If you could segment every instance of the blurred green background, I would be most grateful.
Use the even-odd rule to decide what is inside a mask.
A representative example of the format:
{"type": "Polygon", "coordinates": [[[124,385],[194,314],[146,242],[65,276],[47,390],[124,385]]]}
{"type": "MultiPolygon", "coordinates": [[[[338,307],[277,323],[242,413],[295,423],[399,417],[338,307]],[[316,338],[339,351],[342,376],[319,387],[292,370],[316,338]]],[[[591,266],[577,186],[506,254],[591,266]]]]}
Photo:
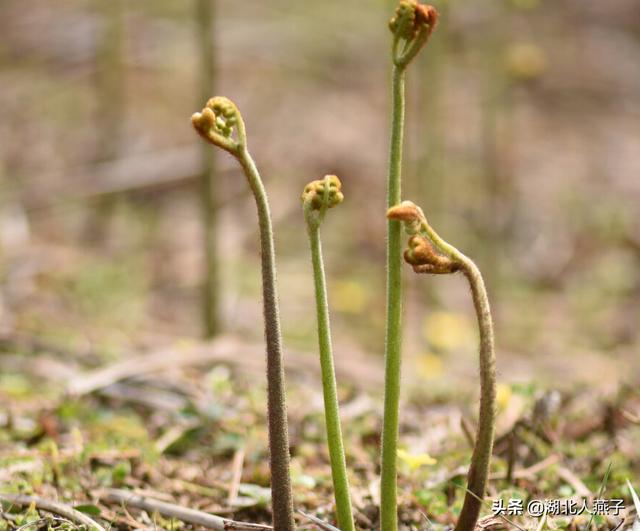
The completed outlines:
{"type": "MultiPolygon", "coordinates": [[[[203,336],[201,288],[205,269],[202,212],[203,145],[190,126],[189,116],[203,106],[202,63],[212,51],[214,92],[234,99],[246,120],[251,150],[268,188],[275,220],[282,318],[287,348],[314,354],[316,345],[311,269],[299,197],[306,182],[334,172],[342,179],[346,202],[329,215],[323,233],[338,358],[356,351],[381,364],[384,335],[385,192],[389,115],[389,33],[386,27],[393,1],[216,1],[209,48],[203,47],[196,0],[1,0],[0,7],[0,322],[5,338],[24,337],[116,359],[129,349],[203,336]]],[[[422,205],[435,229],[475,260],[486,276],[495,314],[500,378],[509,383],[537,379],[551,386],[591,382],[605,388],[638,380],[640,302],[640,9],[637,0],[463,0],[434,2],[441,14],[439,27],[409,75],[404,197],[422,205]]],[[[407,267],[405,367],[417,386],[475,374],[475,323],[463,278],[415,277],[407,267]]],[[[214,161],[220,332],[261,342],[259,259],[254,206],[242,175],[231,157],[219,152],[214,161]]]]}

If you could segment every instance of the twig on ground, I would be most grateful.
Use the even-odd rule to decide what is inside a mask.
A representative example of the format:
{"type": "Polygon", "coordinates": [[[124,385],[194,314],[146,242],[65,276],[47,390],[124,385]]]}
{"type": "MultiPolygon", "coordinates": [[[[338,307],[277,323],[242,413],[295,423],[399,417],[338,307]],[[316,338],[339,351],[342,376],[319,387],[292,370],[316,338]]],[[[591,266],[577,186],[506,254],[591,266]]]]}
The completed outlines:
{"type": "Polygon", "coordinates": [[[56,514],[76,523],[84,525],[95,531],[106,531],[103,527],[86,515],[76,510],[72,507],[61,503],[45,499],[35,496],[4,493],[0,493],[0,501],[4,501],[16,505],[23,506],[29,506],[33,504],[37,509],[56,514]]]}
{"type": "Polygon", "coordinates": [[[434,527],[433,524],[426,514],[422,511],[419,511],[420,514],[427,524],[427,529],[431,529],[434,527]]]}
{"type": "Polygon", "coordinates": [[[228,505],[231,506],[235,505],[237,498],[242,477],[242,473],[244,464],[245,452],[244,448],[240,447],[235,451],[232,463],[232,475],[228,491],[228,505]]]}
{"type": "Polygon", "coordinates": [[[178,424],[169,428],[163,435],[156,440],[154,445],[157,451],[162,454],[186,433],[191,430],[199,426],[200,422],[195,419],[182,421],[178,424]]]}
{"type": "Polygon", "coordinates": [[[626,420],[634,424],[639,425],[640,425],[640,416],[636,415],[631,412],[624,409],[621,409],[620,413],[626,420]]]}
{"type": "Polygon", "coordinates": [[[589,498],[592,496],[592,492],[590,490],[573,472],[566,468],[562,466],[557,468],[558,476],[569,484],[574,490],[577,495],[583,498],[589,498]]]}
{"type": "Polygon", "coordinates": [[[9,480],[13,476],[20,473],[25,473],[34,472],[39,470],[43,468],[43,462],[38,460],[34,460],[32,461],[21,461],[11,464],[10,464],[5,467],[0,468],[0,482],[4,482],[9,480]]]}
{"type": "Polygon", "coordinates": [[[460,419],[460,424],[465,438],[469,445],[472,450],[475,443],[475,439],[474,432],[475,434],[475,429],[471,424],[469,420],[462,415],[460,419]]]}
{"type": "Polygon", "coordinates": [[[327,523],[320,519],[314,516],[299,510],[298,513],[304,517],[309,520],[322,529],[326,531],[339,531],[341,530],[332,525],[327,523]]]}
{"type": "Polygon", "coordinates": [[[546,509],[544,513],[542,516],[538,525],[536,529],[536,531],[542,531],[546,522],[547,518],[547,513],[546,509]]]}
{"type": "Polygon", "coordinates": [[[83,374],[79,374],[77,378],[69,382],[67,388],[69,394],[76,396],[87,394],[106,387],[128,378],[160,372],[164,370],[172,370],[178,367],[210,361],[224,357],[230,354],[237,345],[236,342],[228,338],[215,341],[209,345],[211,349],[169,348],[160,350],[151,354],[145,354],[134,356],[129,356],[124,360],[83,374]]]}
{"type": "Polygon", "coordinates": [[[143,406],[153,410],[174,413],[182,410],[189,406],[189,399],[177,393],[155,389],[147,385],[135,385],[139,382],[134,382],[133,384],[123,383],[115,383],[98,390],[99,394],[104,397],[143,406]]]}
{"type": "MultiPolygon", "coordinates": [[[[264,366],[264,355],[259,344],[246,343],[232,336],[225,336],[208,343],[195,343],[189,346],[176,346],[165,348],[146,354],[131,354],[121,361],[79,375],[68,383],[67,388],[68,393],[74,396],[80,396],[94,392],[126,379],[166,371],[174,371],[178,368],[202,364],[220,363],[241,364],[244,369],[254,370],[261,373],[264,366]]],[[[383,378],[381,366],[374,363],[369,355],[350,347],[348,356],[342,356],[336,360],[336,373],[357,382],[363,388],[374,389],[382,385],[383,378]]],[[[289,355],[285,360],[286,371],[292,371],[316,374],[319,370],[314,356],[294,352],[288,348],[289,355]]]]}
{"type": "MultiPolygon", "coordinates": [[[[42,523],[54,521],[55,522],[62,522],[69,523],[69,520],[63,518],[51,516],[47,516],[38,520],[27,523],[19,527],[14,531],[23,531],[33,526],[37,526],[42,523]]],[[[50,527],[47,528],[50,529],[50,527]]]]}
{"type": "MultiPolygon", "coordinates": [[[[516,470],[512,475],[514,479],[531,479],[535,478],[535,475],[547,468],[561,461],[561,455],[553,454],[543,460],[525,469],[516,470]]],[[[499,474],[491,474],[489,479],[494,480],[506,479],[506,474],[501,473],[499,474]]]]}
{"type": "Polygon", "coordinates": [[[507,466],[506,479],[508,483],[512,483],[515,466],[516,462],[517,454],[516,450],[517,436],[515,431],[512,431],[508,440],[508,453],[507,466]]]}
{"type": "Polygon", "coordinates": [[[119,509],[122,509],[122,513],[117,511],[110,510],[107,506],[100,504],[99,507],[101,511],[102,520],[109,522],[108,531],[119,528],[117,524],[122,524],[131,529],[146,529],[147,526],[137,521],[130,515],[126,509],[120,507],[119,509]]]}
{"type": "Polygon", "coordinates": [[[140,495],[133,492],[119,489],[106,489],[100,492],[100,498],[103,503],[119,504],[144,510],[150,512],[154,512],[189,523],[218,531],[234,530],[238,531],[261,530],[272,530],[272,526],[237,522],[201,511],[157,500],[140,495]]]}

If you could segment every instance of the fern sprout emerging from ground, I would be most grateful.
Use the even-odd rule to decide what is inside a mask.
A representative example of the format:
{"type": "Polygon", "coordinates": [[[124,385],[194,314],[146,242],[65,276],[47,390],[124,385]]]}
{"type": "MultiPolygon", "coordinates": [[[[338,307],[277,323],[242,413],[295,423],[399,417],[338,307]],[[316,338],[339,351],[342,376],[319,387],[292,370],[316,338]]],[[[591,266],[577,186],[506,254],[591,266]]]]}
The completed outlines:
{"type": "Polygon", "coordinates": [[[492,452],[495,427],[496,407],[496,382],[493,326],[488,298],[482,275],[473,261],[439,236],[429,224],[422,210],[409,200],[404,202],[388,210],[387,217],[404,223],[406,231],[410,236],[409,245],[404,255],[405,261],[411,265],[416,273],[441,274],[450,274],[459,271],[465,275],[469,283],[477,319],[480,341],[479,355],[480,367],[480,406],[478,430],[468,475],[468,485],[462,510],[455,531],[468,531],[474,529],[477,521],[486,489],[492,452]]]}
{"type": "Polygon", "coordinates": [[[263,305],[267,351],[267,373],[268,413],[273,521],[274,528],[280,531],[294,530],[291,483],[290,478],[290,461],[282,347],[277,291],[275,253],[271,216],[266,192],[255,164],[248,151],[245,127],[241,114],[233,102],[223,97],[215,97],[209,100],[202,111],[192,116],[193,126],[205,140],[225,150],[235,157],[243,169],[256,201],[260,234],[263,296],[263,305]]]}
{"type": "Polygon", "coordinates": [[[324,179],[313,181],[306,186],[302,195],[304,214],[310,241],[316,303],[318,333],[327,436],[335,497],[338,526],[343,531],[354,531],[354,526],[339,413],[339,408],[333,358],[326,284],[320,235],[320,226],[328,209],[335,207],[343,201],[340,179],[333,175],[327,175],[324,179]]]}

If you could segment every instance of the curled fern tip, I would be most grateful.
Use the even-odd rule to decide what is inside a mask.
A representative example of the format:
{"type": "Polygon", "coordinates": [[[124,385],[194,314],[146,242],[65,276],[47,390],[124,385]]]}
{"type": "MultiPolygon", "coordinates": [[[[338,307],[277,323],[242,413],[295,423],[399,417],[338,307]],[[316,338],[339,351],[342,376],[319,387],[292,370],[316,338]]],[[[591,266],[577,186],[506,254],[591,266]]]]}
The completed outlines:
{"type": "Polygon", "coordinates": [[[408,248],[404,254],[404,258],[407,263],[413,266],[414,272],[418,273],[441,274],[449,274],[459,270],[459,264],[453,261],[449,258],[438,253],[428,239],[423,236],[415,235],[410,238],[408,244],[408,248]]]}
{"type": "Polygon", "coordinates": [[[232,153],[237,152],[239,148],[246,147],[246,135],[244,125],[241,114],[235,104],[226,97],[217,96],[210,99],[202,111],[192,115],[192,123],[197,132],[207,141],[232,153]]]}
{"type": "Polygon", "coordinates": [[[394,14],[389,23],[389,27],[394,36],[393,59],[396,66],[404,69],[418,53],[428,40],[438,22],[438,12],[433,6],[421,4],[416,0],[401,0],[394,14]],[[404,46],[399,45],[404,40],[404,46]]]}
{"type": "Polygon", "coordinates": [[[323,179],[319,180],[315,180],[306,185],[302,197],[303,203],[308,203],[312,210],[320,210],[324,208],[332,208],[340,204],[344,200],[344,196],[341,190],[342,184],[339,178],[334,175],[328,175],[323,179]]]}
{"type": "Polygon", "coordinates": [[[344,200],[344,196],[341,190],[342,185],[340,179],[334,175],[326,175],[324,179],[312,181],[305,186],[301,199],[302,199],[305,218],[310,229],[317,229],[321,223],[327,210],[340,204],[344,200]]]}

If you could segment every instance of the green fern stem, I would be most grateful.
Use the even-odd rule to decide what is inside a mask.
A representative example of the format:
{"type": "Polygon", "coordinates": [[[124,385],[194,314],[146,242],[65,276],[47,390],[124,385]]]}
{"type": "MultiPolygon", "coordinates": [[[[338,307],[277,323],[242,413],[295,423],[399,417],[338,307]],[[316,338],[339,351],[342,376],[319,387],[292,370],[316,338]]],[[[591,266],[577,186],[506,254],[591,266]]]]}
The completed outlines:
{"type": "Polygon", "coordinates": [[[341,426],[332,348],[328,301],[320,232],[320,227],[327,210],[343,202],[340,179],[333,175],[328,175],[322,180],[313,181],[306,186],[302,195],[304,216],[307,226],[310,244],[314,281],[320,358],[327,437],[334,490],[338,525],[342,531],[355,531],[341,426]]]}
{"type": "Polygon", "coordinates": [[[330,322],[328,308],[326,282],[323,261],[319,227],[309,226],[308,230],[311,250],[313,269],[320,357],[327,437],[335,498],[338,527],[343,531],[355,531],[350,497],[345,455],[339,412],[339,408],[331,340],[330,322]]]}
{"type": "MultiPolygon", "coordinates": [[[[397,531],[397,455],[401,368],[402,314],[402,229],[400,221],[389,219],[387,230],[387,281],[384,412],[381,451],[381,531],[397,531]]],[[[389,26],[393,35],[391,53],[393,65],[392,80],[392,109],[390,151],[387,191],[387,207],[390,208],[401,201],[401,181],[405,107],[405,73],[407,68],[427,42],[437,23],[438,13],[432,6],[420,4],[417,0],[400,0],[389,26]]]]}
{"type": "MultiPolygon", "coordinates": [[[[397,531],[397,459],[401,364],[402,274],[402,224],[396,220],[388,220],[387,257],[387,301],[385,355],[384,413],[382,438],[381,477],[381,531],[397,531]]],[[[387,206],[390,207],[401,202],[401,178],[405,104],[405,68],[394,64],[392,82],[392,123],[388,179],[387,206]]]]}

